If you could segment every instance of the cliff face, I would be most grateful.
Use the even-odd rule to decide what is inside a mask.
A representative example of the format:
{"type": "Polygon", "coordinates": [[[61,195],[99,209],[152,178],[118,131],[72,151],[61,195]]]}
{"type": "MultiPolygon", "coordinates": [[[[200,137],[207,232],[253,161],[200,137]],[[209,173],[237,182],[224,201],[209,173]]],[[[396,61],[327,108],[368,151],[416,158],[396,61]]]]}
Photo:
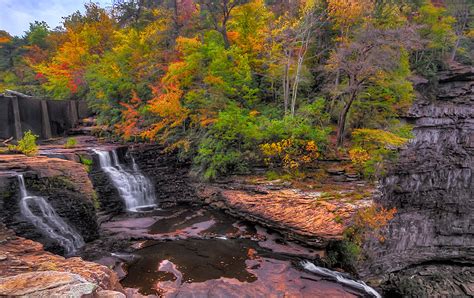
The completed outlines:
{"type": "Polygon", "coordinates": [[[397,207],[397,213],[384,232],[385,242],[369,241],[365,247],[369,258],[362,273],[366,276],[385,276],[388,288],[398,288],[398,294],[415,294],[409,289],[422,288],[425,294],[441,294],[445,293],[462,295],[474,294],[474,271],[470,268],[474,262],[474,187],[472,176],[474,165],[474,69],[470,67],[459,67],[440,74],[435,98],[423,98],[416,102],[409,115],[415,122],[414,139],[400,155],[399,160],[382,183],[382,195],[378,202],[387,208],[397,207]],[[452,272],[451,276],[442,274],[446,270],[452,272]],[[413,276],[409,280],[404,277],[409,275],[413,276]]]}

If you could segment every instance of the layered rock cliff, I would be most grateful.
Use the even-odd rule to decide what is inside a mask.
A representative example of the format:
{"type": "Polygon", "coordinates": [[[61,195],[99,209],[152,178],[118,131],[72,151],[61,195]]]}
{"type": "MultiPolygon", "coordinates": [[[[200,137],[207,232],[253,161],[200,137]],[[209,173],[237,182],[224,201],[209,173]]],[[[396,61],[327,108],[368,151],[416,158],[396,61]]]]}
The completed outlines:
{"type": "Polygon", "coordinates": [[[383,182],[383,194],[378,202],[389,208],[397,207],[397,213],[384,232],[385,241],[381,244],[378,240],[369,241],[366,245],[368,260],[363,266],[362,272],[367,278],[376,276],[384,278],[386,293],[405,295],[474,295],[474,289],[474,190],[472,175],[474,168],[474,67],[457,67],[440,74],[434,98],[427,96],[419,99],[410,111],[409,117],[415,121],[414,138],[405,150],[401,152],[399,160],[393,167],[383,182]]]}

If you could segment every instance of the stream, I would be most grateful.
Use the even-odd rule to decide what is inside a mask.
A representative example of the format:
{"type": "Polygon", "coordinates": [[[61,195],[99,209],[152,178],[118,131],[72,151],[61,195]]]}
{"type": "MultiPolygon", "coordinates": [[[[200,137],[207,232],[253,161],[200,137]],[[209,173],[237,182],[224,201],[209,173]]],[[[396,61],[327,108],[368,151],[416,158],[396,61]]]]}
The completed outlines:
{"type": "Polygon", "coordinates": [[[291,242],[284,241],[277,232],[237,219],[220,211],[191,205],[183,205],[165,209],[159,209],[141,213],[122,214],[103,224],[102,229],[108,238],[122,243],[122,248],[111,252],[102,242],[88,244],[83,253],[92,260],[114,269],[122,279],[121,282],[130,294],[154,295],[167,297],[178,295],[198,297],[240,297],[244,296],[259,297],[272,296],[333,297],[376,296],[365,288],[370,288],[347,277],[354,284],[340,283],[342,274],[327,270],[325,274],[315,274],[309,270],[304,270],[304,264],[311,260],[317,260],[324,255],[324,251],[313,250],[291,242]]]}

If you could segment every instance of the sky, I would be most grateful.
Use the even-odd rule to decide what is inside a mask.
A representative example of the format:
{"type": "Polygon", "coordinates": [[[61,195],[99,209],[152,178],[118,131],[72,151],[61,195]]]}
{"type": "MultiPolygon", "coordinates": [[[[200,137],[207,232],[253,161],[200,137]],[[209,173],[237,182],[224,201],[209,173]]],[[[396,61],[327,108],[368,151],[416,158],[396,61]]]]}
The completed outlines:
{"type": "MultiPolygon", "coordinates": [[[[52,29],[60,25],[62,21],[62,17],[67,16],[78,10],[82,12],[84,11],[84,3],[91,2],[87,0],[0,0],[0,30],[4,30],[8,32],[12,35],[22,36],[29,27],[29,23],[36,21],[45,21],[50,27],[52,29]]],[[[110,6],[111,0],[96,0],[92,2],[98,3],[103,7],[110,6]]]]}

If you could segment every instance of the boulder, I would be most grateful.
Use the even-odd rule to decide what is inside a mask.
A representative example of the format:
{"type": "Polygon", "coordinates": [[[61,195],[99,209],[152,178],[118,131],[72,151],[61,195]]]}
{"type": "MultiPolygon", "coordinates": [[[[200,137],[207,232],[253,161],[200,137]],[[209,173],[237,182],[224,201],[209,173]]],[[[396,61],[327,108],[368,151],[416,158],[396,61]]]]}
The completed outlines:
{"type": "Polygon", "coordinates": [[[0,261],[0,295],[33,295],[47,297],[55,296],[60,297],[68,296],[67,293],[71,293],[73,297],[81,297],[73,293],[90,294],[97,290],[106,290],[123,291],[115,272],[104,266],[94,263],[85,261],[78,257],[66,258],[44,251],[43,245],[37,242],[16,236],[13,232],[0,224],[0,255],[6,256],[4,260],[0,261]]]}
{"type": "Polygon", "coordinates": [[[78,275],[65,272],[49,271],[42,271],[40,272],[34,272],[24,273],[13,276],[2,278],[0,278],[0,295],[5,296],[19,296],[42,297],[75,297],[79,298],[85,295],[91,295],[97,287],[95,284],[86,281],[85,279],[78,275]]]}

